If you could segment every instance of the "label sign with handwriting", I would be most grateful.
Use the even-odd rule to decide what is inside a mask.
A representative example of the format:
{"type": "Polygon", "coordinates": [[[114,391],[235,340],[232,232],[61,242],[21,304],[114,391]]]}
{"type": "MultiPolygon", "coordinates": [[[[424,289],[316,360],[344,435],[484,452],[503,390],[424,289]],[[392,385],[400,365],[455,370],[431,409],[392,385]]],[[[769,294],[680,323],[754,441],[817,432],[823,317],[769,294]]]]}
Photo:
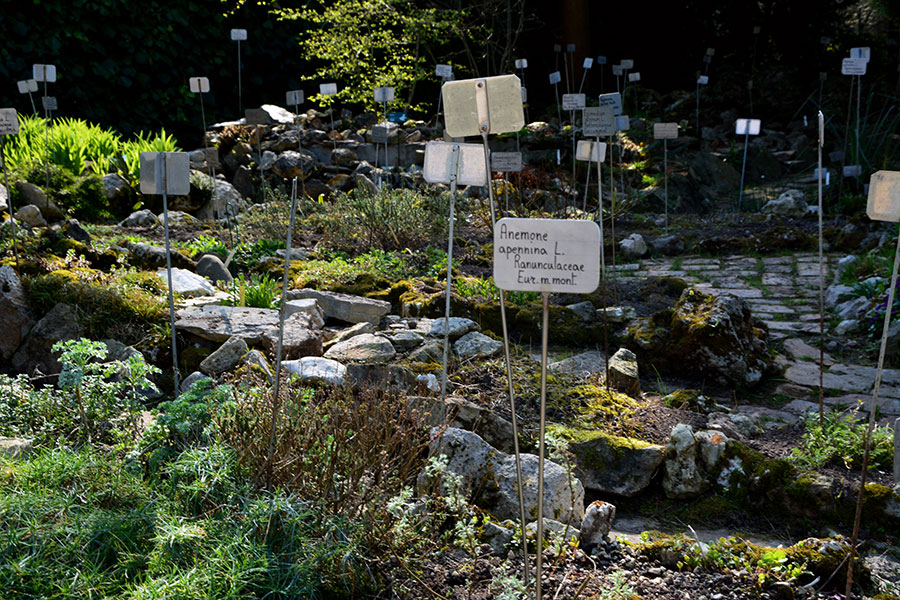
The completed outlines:
{"type": "Polygon", "coordinates": [[[209,81],[207,77],[190,77],[189,80],[189,85],[191,93],[208,93],[210,89],[209,85],[209,81]]]}
{"type": "Polygon", "coordinates": [[[574,220],[503,218],[497,222],[494,231],[494,279],[497,286],[502,290],[570,293],[591,293],[597,288],[600,276],[600,229],[594,221],[574,220]]]}
{"type": "Polygon", "coordinates": [[[286,92],[286,102],[288,105],[292,105],[296,106],[304,102],[304,92],[301,90],[294,90],[286,92]]]}
{"type": "Polygon", "coordinates": [[[549,81],[551,85],[553,85],[558,84],[561,80],[561,75],[559,71],[556,71],[549,74],[549,81]]]}
{"type": "Polygon", "coordinates": [[[18,133],[19,129],[19,124],[16,111],[14,108],[4,108],[0,110],[0,135],[14,135],[18,133]]]}
{"type": "Polygon", "coordinates": [[[867,200],[867,215],[873,220],[896,222],[900,222],[900,172],[883,170],[873,173],[870,179],[867,200]]]}
{"type": "Polygon", "coordinates": [[[591,107],[585,108],[583,112],[583,132],[586,137],[601,137],[612,136],[615,132],[615,118],[612,106],[608,106],[591,107]]]}
{"type": "Polygon", "coordinates": [[[55,65],[43,64],[33,64],[33,79],[40,82],[48,82],[50,83],[55,82],[57,77],[55,65]]]}
{"type": "Polygon", "coordinates": [[[383,87],[376,87],[374,91],[374,97],[375,101],[381,103],[392,102],[395,97],[395,91],[393,87],[389,86],[383,87]]]}
{"type": "Polygon", "coordinates": [[[678,136],[678,124],[675,122],[669,122],[667,123],[655,123],[653,126],[653,134],[655,139],[676,139],[678,136]]]}
{"type": "Polygon", "coordinates": [[[599,95],[599,107],[607,106],[611,107],[615,115],[621,114],[622,110],[622,104],[621,95],[618,93],[608,93],[599,95]]]}
{"type": "Polygon", "coordinates": [[[739,135],[759,135],[761,127],[761,120],[757,119],[737,119],[736,124],[735,133],[739,135]]]}
{"type": "Polygon", "coordinates": [[[497,152],[491,154],[491,163],[493,171],[504,172],[520,172],[522,169],[522,152],[497,152]]]}
{"type": "Polygon", "coordinates": [[[248,39],[247,34],[247,29],[232,29],[230,32],[230,36],[232,41],[245,41],[248,39]]]}
{"type": "Polygon", "coordinates": [[[585,107],[585,94],[563,94],[562,99],[562,108],[565,110],[577,110],[585,107]]]}
{"type": "Polygon", "coordinates": [[[337,94],[337,83],[324,83],[320,85],[320,95],[333,95],[337,94]]]}
{"type": "Polygon", "coordinates": [[[438,64],[435,69],[435,74],[439,77],[446,79],[452,77],[453,71],[451,65],[442,64],[438,64]]]}
{"type": "Polygon", "coordinates": [[[599,162],[601,163],[605,161],[606,147],[606,143],[602,142],[595,142],[588,140],[578,140],[576,149],[575,159],[581,161],[599,162]]]}
{"type": "Polygon", "coordinates": [[[844,58],[842,61],[842,75],[860,76],[865,75],[868,62],[866,59],[856,58],[844,58]]]}

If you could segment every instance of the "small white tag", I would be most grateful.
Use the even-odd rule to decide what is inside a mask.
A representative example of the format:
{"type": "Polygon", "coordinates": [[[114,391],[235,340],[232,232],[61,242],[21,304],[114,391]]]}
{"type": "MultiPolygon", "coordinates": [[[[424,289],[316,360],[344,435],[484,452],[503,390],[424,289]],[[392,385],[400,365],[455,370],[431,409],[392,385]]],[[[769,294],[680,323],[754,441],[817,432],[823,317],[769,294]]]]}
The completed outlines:
{"type": "Polygon", "coordinates": [[[598,56],[596,60],[597,64],[600,65],[606,65],[607,63],[607,57],[605,56],[598,56]]]}
{"type": "Polygon", "coordinates": [[[247,34],[247,29],[231,29],[230,36],[232,41],[245,41],[248,39],[247,34]]]}
{"type": "Polygon", "coordinates": [[[4,108],[0,110],[0,135],[14,135],[18,133],[19,129],[19,124],[16,111],[14,108],[4,108]]]}
{"type": "Polygon", "coordinates": [[[623,67],[620,65],[612,65],[611,70],[613,75],[616,76],[621,76],[623,72],[623,67]]]}
{"type": "Polygon", "coordinates": [[[591,69],[593,65],[594,60],[590,57],[588,57],[584,59],[583,64],[583,69],[591,69]]]}
{"type": "Polygon", "coordinates": [[[451,65],[441,64],[437,64],[435,70],[435,74],[443,79],[446,79],[452,76],[453,70],[451,65]]]}
{"type": "Polygon", "coordinates": [[[654,123],[653,128],[654,139],[676,139],[678,136],[678,124],[675,122],[668,122],[666,123],[654,123]]]}
{"type": "Polygon", "coordinates": [[[870,47],[858,47],[856,48],[852,48],[850,54],[850,58],[863,60],[869,62],[871,54],[871,50],[870,47]]]}
{"type": "Polygon", "coordinates": [[[606,151],[606,145],[603,141],[598,143],[588,140],[580,140],[577,142],[575,159],[580,161],[589,162],[604,162],[606,151]]]}
{"type": "Polygon", "coordinates": [[[873,173],[870,179],[867,195],[867,214],[871,220],[876,220],[894,222],[900,222],[900,172],[883,170],[873,173]]]}
{"type": "Polygon", "coordinates": [[[520,172],[522,169],[522,152],[497,152],[491,154],[491,163],[493,171],[502,172],[520,172]]]}
{"type": "Polygon", "coordinates": [[[634,66],[634,61],[635,60],[631,59],[620,60],[620,66],[625,70],[629,70],[633,68],[634,66]]]}
{"type": "Polygon", "coordinates": [[[55,65],[43,64],[33,64],[33,79],[38,82],[46,82],[51,83],[56,81],[57,77],[56,69],[55,65]]]}
{"type": "Polygon", "coordinates": [[[633,72],[635,73],[630,73],[628,76],[628,81],[631,82],[638,82],[642,79],[641,78],[640,72],[633,72]]]}
{"type": "Polygon", "coordinates": [[[622,104],[621,95],[618,93],[608,93],[599,95],[599,107],[608,106],[612,108],[615,115],[621,114],[622,110],[622,104]]]}
{"type": "Polygon", "coordinates": [[[520,69],[524,69],[528,67],[528,63],[527,59],[516,59],[515,62],[515,68],[520,69]]]}
{"type": "Polygon", "coordinates": [[[861,76],[866,74],[866,71],[868,62],[866,59],[856,58],[844,58],[842,61],[842,75],[861,76]]]}
{"type": "Polygon", "coordinates": [[[208,93],[210,89],[209,85],[209,81],[207,77],[190,77],[189,80],[189,85],[191,93],[208,93]]]}
{"type": "Polygon", "coordinates": [[[699,77],[698,75],[697,83],[700,85],[707,85],[709,81],[709,80],[708,76],[704,75],[700,75],[699,77]]]}
{"type": "Polygon", "coordinates": [[[320,85],[320,95],[333,95],[337,94],[337,83],[324,83],[320,85]]]}
{"type": "Polygon", "coordinates": [[[630,129],[630,121],[629,116],[625,115],[617,116],[615,122],[617,131],[626,131],[630,129]]]}
{"type": "Polygon", "coordinates": [[[551,85],[555,85],[559,83],[561,80],[561,75],[559,71],[556,71],[549,74],[549,81],[551,85]]]}
{"type": "Polygon", "coordinates": [[[735,133],[739,135],[759,135],[761,128],[761,120],[757,119],[737,119],[735,129],[735,133]]]}
{"type": "Polygon", "coordinates": [[[563,94],[562,99],[562,108],[565,110],[577,110],[585,107],[585,94],[563,94]]]}
{"type": "Polygon", "coordinates": [[[586,107],[583,112],[583,132],[586,137],[603,137],[612,136],[615,132],[615,117],[613,111],[613,106],[586,107]]]}
{"type": "Polygon", "coordinates": [[[574,53],[576,50],[576,45],[571,43],[567,45],[567,52],[572,53],[574,53]]]}
{"type": "Polygon", "coordinates": [[[862,169],[861,165],[845,165],[843,168],[843,177],[857,177],[862,175],[862,169]]]}
{"type": "Polygon", "coordinates": [[[46,111],[58,111],[58,105],[57,98],[53,96],[43,96],[42,99],[42,108],[46,111]]]}
{"type": "Polygon", "coordinates": [[[374,97],[375,101],[381,103],[392,102],[395,97],[395,91],[393,87],[389,86],[385,86],[383,87],[376,87],[374,91],[374,97]]]}
{"type": "Polygon", "coordinates": [[[286,104],[293,106],[297,106],[303,103],[305,99],[303,90],[293,90],[286,93],[286,104]]]}

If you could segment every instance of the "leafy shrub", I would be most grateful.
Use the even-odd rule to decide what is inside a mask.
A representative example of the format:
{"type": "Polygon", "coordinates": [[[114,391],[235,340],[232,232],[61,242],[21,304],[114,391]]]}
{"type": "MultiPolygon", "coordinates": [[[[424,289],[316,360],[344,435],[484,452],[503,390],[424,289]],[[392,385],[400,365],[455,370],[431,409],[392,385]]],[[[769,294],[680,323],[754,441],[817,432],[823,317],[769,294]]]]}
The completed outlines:
{"type": "Polygon", "coordinates": [[[228,299],[225,301],[226,305],[259,308],[277,308],[280,304],[280,295],[281,287],[278,281],[265,274],[259,274],[253,273],[248,281],[242,273],[233,280],[228,293],[228,299]]]}
{"type": "MultiPolygon", "coordinates": [[[[793,450],[792,459],[802,466],[810,468],[818,468],[829,465],[842,466],[848,468],[859,468],[863,459],[867,428],[867,423],[857,422],[855,413],[842,414],[838,411],[829,411],[823,417],[823,426],[819,425],[818,414],[810,414],[806,420],[802,447],[793,450]]],[[[869,469],[891,470],[893,462],[893,432],[891,427],[876,427],[872,436],[869,469]]]]}
{"type": "Polygon", "coordinates": [[[224,260],[227,256],[229,252],[225,243],[214,237],[202,234],[193,238],[184,245],[193,257],[205,253],[212,253],[217,255],[224,260]]]}
{"type": "Polygon", "coordinates": [[[163,128],[158,134],[139,132],[135,138],[124,143],[121,148],[124,167],[121,174],[133,186],[138,186],[140,179],[140,154],[146,152],[173,152],[180,151],[173,136],[168,135],[163,128]]]}

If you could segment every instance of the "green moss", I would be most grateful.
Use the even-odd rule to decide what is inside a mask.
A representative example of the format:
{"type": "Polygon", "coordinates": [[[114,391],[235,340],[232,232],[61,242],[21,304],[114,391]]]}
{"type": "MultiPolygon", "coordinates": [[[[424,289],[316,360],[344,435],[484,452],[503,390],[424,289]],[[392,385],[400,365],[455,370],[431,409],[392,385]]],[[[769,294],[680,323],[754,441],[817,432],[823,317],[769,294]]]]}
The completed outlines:
{"type": "Polygon", "coordinates": [[[608,466],[600,452],[592,451],[600,447],[605,447],[615,460],[625,457],[626,451],[644,449],[652,446],[652,444],[638,439],[618,436],[595,430],[574,428],[560,425],[552,425],[548,427],[548,431],[569,443],[571,449],[584,467],[591,470],[604,471],[608,466]]]}

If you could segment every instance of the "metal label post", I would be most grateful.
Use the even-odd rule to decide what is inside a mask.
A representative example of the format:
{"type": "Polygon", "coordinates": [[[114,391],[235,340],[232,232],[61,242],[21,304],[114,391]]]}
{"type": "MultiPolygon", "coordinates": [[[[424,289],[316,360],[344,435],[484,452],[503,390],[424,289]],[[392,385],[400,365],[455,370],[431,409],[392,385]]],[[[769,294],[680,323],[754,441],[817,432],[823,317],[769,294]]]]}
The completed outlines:
{"type": "Polygon", "coordinates": [[[664,146],[664,200],[665,222],[665,229],[668,233],[668,178],[667,155],[667,143],[668,139],[676,139],[678,135],[678,125],[675,121],[668,123],[655,123],[653,129],[655,139],[662,139],[664,146]]]}
{"type": "Polygon", "coordinates": [[[243,113],[242,94],[242,79],[241,56],[241,41],[246,41],[248,38],[246,29],[232,29],[230,32],[230,39],[237,42],[237,68],[238,90],[238,114],[243,113]]]}
{"type": "Polygon", "coordinates": [[[14,108],[5,108],[0,110],[0,162],[2,165],[5,185],[7,192],[7,200],[10,217],[10,221],[13,244],[13,252],[17,270],[20,269],[17,248],[17,240],[11,188],[9,182],[8,172],[4,150],[4,136],[9,135],[16,135],[19,131],[19,125],[17,113],[14,108]]]}
{"type": "Polygon", "coordinates": [[[742,206],[742,201],[744,186],[746,165],[749,141],[750,135],[759,135],[762,122],[758,119],[737,119],[735,133],[739,135],[744,135],[745,139],[740,185],[738,207],[738,214],[740,214],[742,206]]]}

